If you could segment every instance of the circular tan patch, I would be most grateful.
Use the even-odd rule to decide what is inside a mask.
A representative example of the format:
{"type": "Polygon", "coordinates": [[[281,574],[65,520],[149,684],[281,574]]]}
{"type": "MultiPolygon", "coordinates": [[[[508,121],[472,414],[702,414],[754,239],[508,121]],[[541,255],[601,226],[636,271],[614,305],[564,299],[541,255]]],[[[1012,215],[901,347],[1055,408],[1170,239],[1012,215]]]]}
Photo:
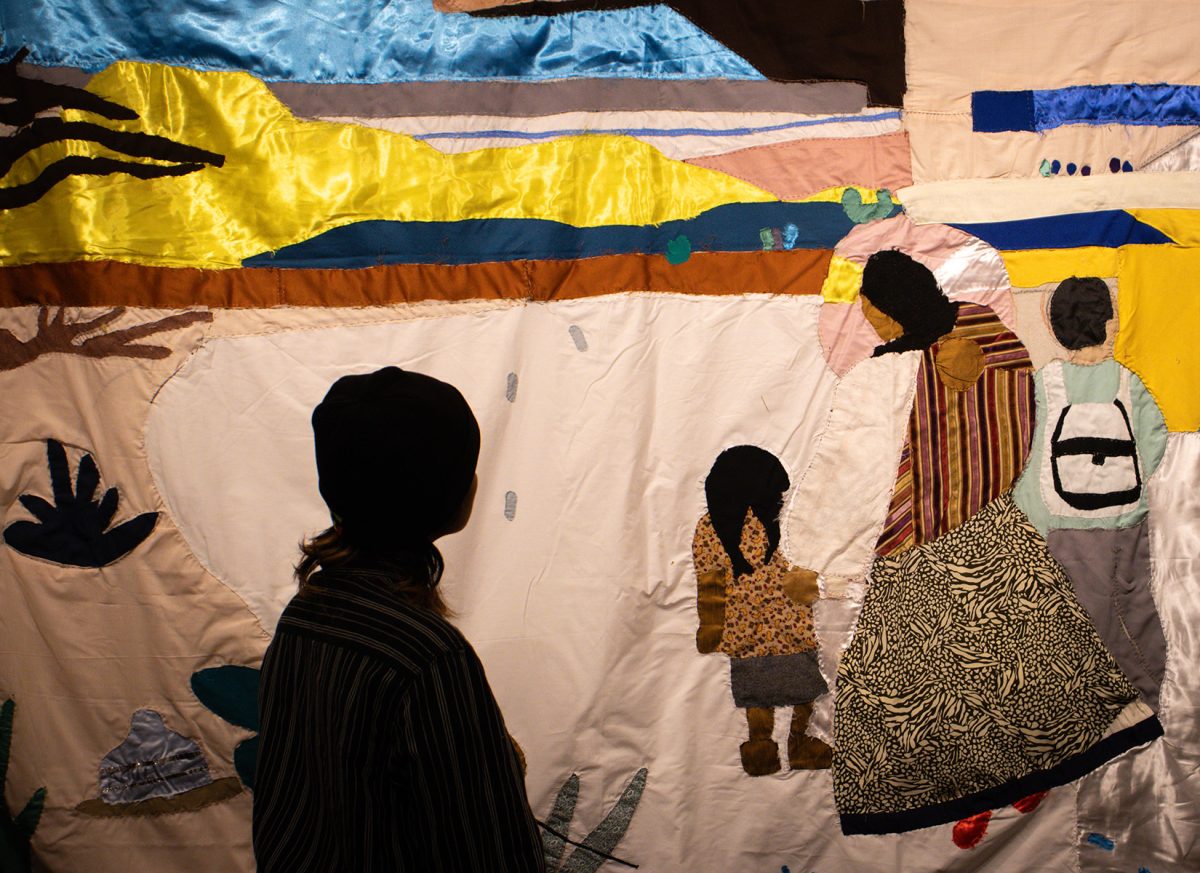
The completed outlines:
{"type": "Polygon", "coordinates": [[[972,339],[962,338],[951,338],[941,342],[935,357],[935,367],[942,382],[949,390],[964,391],[976,382],[984,368],[984,356],[979,344],[972,339]]]}

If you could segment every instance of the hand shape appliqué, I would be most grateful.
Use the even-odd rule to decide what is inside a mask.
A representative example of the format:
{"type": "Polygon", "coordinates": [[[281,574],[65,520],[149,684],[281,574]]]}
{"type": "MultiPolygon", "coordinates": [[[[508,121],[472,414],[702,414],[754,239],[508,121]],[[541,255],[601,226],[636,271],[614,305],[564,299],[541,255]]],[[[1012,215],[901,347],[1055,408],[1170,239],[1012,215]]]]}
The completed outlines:
{"type": "Polygon", "coordinates": [[[86,453],[80,460],[73,490],[68,460],[62,443],[51,439],[47,441],[47,453],[54,504],[32,494],[21,494],[19,501],[38,521],[16,521],[4,530],[4,539],[12,548],[29,556],[69,566],[98,568],[111,563],[129,553],[149,536],[157,522],[158,512],[144,513],[109,529],[110,524],[118,508],[119,497],[116,487],[109,487],[100,499],[93,499],[100,482],[100,473],[91,455],[86,453]]]}

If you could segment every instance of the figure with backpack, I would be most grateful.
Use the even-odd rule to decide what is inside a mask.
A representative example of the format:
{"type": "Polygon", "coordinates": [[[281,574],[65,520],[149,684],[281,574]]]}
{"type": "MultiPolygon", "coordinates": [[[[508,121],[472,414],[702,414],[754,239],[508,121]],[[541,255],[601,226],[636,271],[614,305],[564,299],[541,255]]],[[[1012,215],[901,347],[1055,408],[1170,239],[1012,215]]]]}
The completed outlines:
{"type": "Polygon", "coordinates": [[[1147,516],[1146,483],[1164,456],[1168,432],[1160,409],[1137,375],[1113,359],[1111,350],[1117,324],[1110,290],[1102,279],[1073,277],[1062,282],[1051,295],[1047,315],[1052,333],[1069,357],[1046,365],[1035,375],[1038,418],[1030,461],[1013,494],[1017,503],[1046,538],[1050,552],[1067,571],[1078,596],[1091,617],[1103,642],[1149,706],[1156,709],[1165,666],[1166,642],[1151,591],[1151,574],[1147,516]]]}

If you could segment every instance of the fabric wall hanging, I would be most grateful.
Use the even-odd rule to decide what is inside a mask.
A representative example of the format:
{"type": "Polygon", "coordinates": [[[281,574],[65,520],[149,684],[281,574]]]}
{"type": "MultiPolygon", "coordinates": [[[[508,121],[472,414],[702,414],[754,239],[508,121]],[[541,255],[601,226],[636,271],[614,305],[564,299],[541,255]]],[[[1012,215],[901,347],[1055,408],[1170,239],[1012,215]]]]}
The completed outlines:
{"type": "Polygon", "coordinates": [[[230,4],[170,15],[146,4],[0,2],[0,702],[0,775],[8,805],[0,824],[0,870],[254,871],[250,826],[260,728],[256,707],[261,659],[294,587],[297,541],[329,524],[317,490],[309,415],[335,378],[392,364],[453,382],[474,408],[483,434],[475,512],[466,529],[443,540],[446,597],[480,657],[525,764],[549,871],[829,871],[1169,873],[1200,868],[1200,391],[1200,163],[1196,159],[1199,11],[1189,0],[813,2],[403,0],[388,3],[230,4]]]}

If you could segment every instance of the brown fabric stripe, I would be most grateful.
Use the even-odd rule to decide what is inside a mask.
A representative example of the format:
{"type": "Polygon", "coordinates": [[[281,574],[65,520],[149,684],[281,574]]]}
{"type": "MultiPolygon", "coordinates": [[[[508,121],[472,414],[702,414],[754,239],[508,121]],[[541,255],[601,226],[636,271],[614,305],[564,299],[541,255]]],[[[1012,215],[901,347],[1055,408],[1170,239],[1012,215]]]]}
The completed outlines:
{"type": "Polygon", "coordinates": [[[686,262],[673,266],[663,255],[615,255],[577,260],[518,261],[463,265],[389,265],[356,270],[315,270],[255,269],[208,270],[143,266],[114,261],[81,261],[0,268],[0,306],[44,305],[242,308],[262,308],[282,305],[341,307],[384,305],[428,300],[449,301],[492,299],[562,300],[627,292],[681,293],[695,295],[724,295],[750,293],[819,294],[832,254],[831,250],[807,250],[692,254],[686,262]]]}
{"type": "MultiPolygon", "coordinates": [[[[973,479],[972,460],[978,465],[978,458],[972,458],[971,402],[978,393],[969,390],[964,392],[950,391],[939,377],[933,374],[939,396],[938,401],[946,411],[946,454],[947,477],[944,500],[939,519],[935,514],[934,521],[939,533],[958,527],[968,517],[965,511],[969,496],[966,491],[976,483],[973,479]]],[[[986,378],[985,374],[980,377],[980,383],[986,378]]],[[[977,441],[983,434],[975,434],[977,441]]]]}
{"type": "Polygon", "coordinates": [[[128,803],[111,804],[99,798],[88,799],[76,805],[75,811],[83,815],[99,817],[127,817],[163,815],[195,811],[235,796],[244,790],[239,777],[226,777],[173,796],[158,796],[128,803]]]}
{"type": "Polygon", "coordinates": [[[906,438],[902,451],[894,493],[883,531],[879,539],[876,551],[882,557],[914,546],[913,480],[910,441],[906,438]]]}
{"type": "Polygon", "coordinates": [[[26,63],[16,64],[16,71],[18,76],[25,78],[82,88],[86,87],[93,74],[85,70],[71,67],[53,66],[43,66],[26,63]]]}
{"type": "MultiPolygon", "coordinates": [[[[814,82],[720,79],[682,80],[626,78],[573,78],[547,81],[427,81],[360,84],[344,83],[266,82],[267,87],[298,117],[347,116],[367,117],[477,115],[509,117],[535,117],[579,111],[679,110],[709,112],[790,112],[813,115],[858,113],[866,107],[868,89],[860,82],[844,81],[814,82]]],[[[91,72],[71,67],[49,67],[24,63],[16,65],[19,76],[83,88],[91,80],[91,72]]]]}

